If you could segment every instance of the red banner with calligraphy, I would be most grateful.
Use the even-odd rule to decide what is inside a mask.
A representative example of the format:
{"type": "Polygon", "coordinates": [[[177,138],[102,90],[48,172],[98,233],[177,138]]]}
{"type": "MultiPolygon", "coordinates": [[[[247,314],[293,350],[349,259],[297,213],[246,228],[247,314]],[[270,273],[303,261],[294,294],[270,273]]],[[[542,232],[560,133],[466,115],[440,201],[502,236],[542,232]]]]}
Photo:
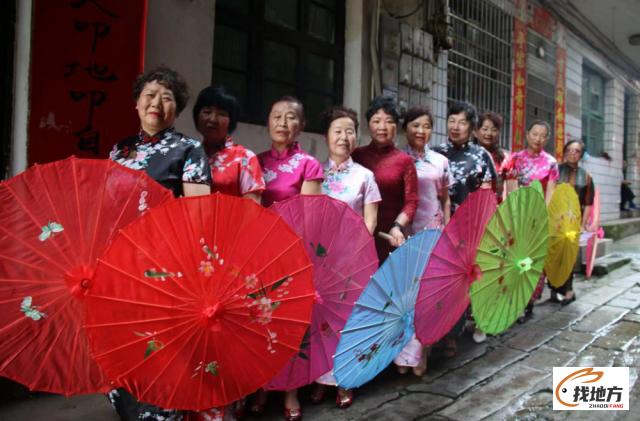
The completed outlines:
{"type": "Polygon", "coordinates": [[[512,135],[512,152],[517,152],[524,149],[525,117],[526,93],[526,52],[527,28],[524,22],[516,18],[514,32],[514,76],[513,83],[514,91],[512,135]]]}
{"type": "Polygon", "coordinates": [[[556,50],[556,73],[555,110],[555,132],[556,136],[555,141],[555,156],[559,163],[563,161],[563,152],[565,136],[565,87],[566,65],[566,49],[562,47],[558,46],[556,50]]]}
{"type": "Polygon", "coordinates": [[[143,66],[147,0],[70,0],[64,1],[34,0],[30,93],[30,108],[28,158],[29,166],[63,159],[73,155],[82,158],[105,158],[115,143],[137,132],[140,124],[132,97],[132,85],[143,66]]]}
{"type": "Polygon", "coordinates": [[[545,9],[541,7],[534,7],[533,22],[532,26],[536,31],[547,38],[547,39],[552,40],[553,27],[554,21],[553,17],[551,13],[545,9]]]}

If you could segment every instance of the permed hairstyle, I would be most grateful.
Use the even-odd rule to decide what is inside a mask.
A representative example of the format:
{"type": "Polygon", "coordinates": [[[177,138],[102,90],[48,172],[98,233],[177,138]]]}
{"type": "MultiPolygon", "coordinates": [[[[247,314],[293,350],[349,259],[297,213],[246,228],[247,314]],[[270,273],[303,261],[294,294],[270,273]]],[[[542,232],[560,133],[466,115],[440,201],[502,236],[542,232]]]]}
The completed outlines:
{"type": "Polygon", "coordinates": [[[321,127],[324,133],[328,134],[330,128],[332,123],[336,120],[342,118],[350,118],[354,122],[355,126],[356,133],[357,133],[359,125],[357,113],[354,109],[348,109],[343,106],[336,106],[320,114],[320,119],[321,127]]]}
{"type": "Polygon", "coordinates": [[[387,114],[392,116],[396,125],[400,119],[400,115],[395,103],[395,102],[391,97],[378,96],[373,98],[368,107],[366,113],[367,122],[369,122],[374,115],[381,109],[387,114]]]}
{"type": "Polygon", "coordinates": [[[551,127],[549,123],[543,120],[536,120],[530,124],[527,130],[527,132],[531,131],[531,129],[535,126],[539,125],[545,127],[550,135],[551,131],[551,127]]]}
{"type": "Polygon", "coordinates": [[[434,118],[431,109],[427,106],[420,105],[416,105],[404,113],[403,120],[402,128],[406,131],[408,124],[413,121],[423,116],[427,116],[429,119],[431,125],[433,126],[434,118]]]}
{"type": "Polygon", "coordinates": [[[477,111],[475,107],[471,103],[459,101],[452,104],[448,111],[447,119],[452,115],[456,115],[464,112],[465,114],[466,120],[470,123],[472,127],[475,127],[477,123],[477,111]]]}
{"type": "Polygon", "coordinates": [[[185,108],[189,99],[189,90],[185,79],[178,73],[164,66],[159,66],[148,70],[139,75],[136,79],[133,86],[133,96],[134,102],[137,102],[146,84],[154,81],[172,91],[176,102],[178,116],[185,108]]]}
{"type": "Polygon", "coordinates": [[[566,153],[570,145],[574,144],[578,144],[581,148],[581,159],[584,154],[586,146],[584,142],[582,140],[578,139],[570,139],[564,146],[563,151],[563,155],[566,155],[566,153]]]}
{"type": "Polygon", "coordinates": [[[200,92],[195,103],[192,114],[195,126],[198,128],[199,115],[202,109],[206,107],[214,107],[229,113],[229,134],[231,134],[235,129],[242,114],[242,107],[238,99],[224,87],[219,85],[217,86],[211,86],[204,89],[200,92]]]}

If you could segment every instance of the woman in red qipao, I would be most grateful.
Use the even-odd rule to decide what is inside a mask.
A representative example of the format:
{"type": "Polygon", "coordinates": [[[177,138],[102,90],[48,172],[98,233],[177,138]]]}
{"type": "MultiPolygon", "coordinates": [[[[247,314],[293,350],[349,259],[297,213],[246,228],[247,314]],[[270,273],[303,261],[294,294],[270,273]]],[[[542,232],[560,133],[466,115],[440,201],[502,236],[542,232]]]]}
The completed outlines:
{"type": "Polygon", "coordinates": [[[211,193],[218,192],[232,196],[248,198],[253,200],[260,204],[261,195],[265,188],[265,184],[261,168],[256,155],[251,151],[240,145],[234,143],[230,135],[235,129],[242,112],[241,105],[237,98],[223,87],[219,86],[212,86],[201,91],[193,110],[193,118],[197,129],[203,136],[203,144],[208,157],[212,175],[211,193]]]}
{"type": "Polygon", "coordinates": [[[511,154],[500,147],[499,140],[504,118],[498,113],[488,111],[480,113],[474,134],[475,142],[489,152],[497,173],[497,178],[493,179],[490,186],[496,195],[499,205],[506,198],[507,192],[505,188],[507,171],[506,165],[510,160],[511,154]]]}
{"type": "Polygon", "coordinates": [[[392,99],[384,97],[376,97],[371,102],[366,112],[371,140],[369,145],[355,149],[352,155],[353,160],[373,172],[382,197],[378,207],[378,218],[377,231],[388,233],[393,237],[389,241],[374,236],[380,264],[384,262],[393,249],[403,244],[405,240],[403,229],[413,220],[418,204],[418,183],[417,172],[413,159],[396,148],[393,142],[399,120],[399,113],[392,99]]]}

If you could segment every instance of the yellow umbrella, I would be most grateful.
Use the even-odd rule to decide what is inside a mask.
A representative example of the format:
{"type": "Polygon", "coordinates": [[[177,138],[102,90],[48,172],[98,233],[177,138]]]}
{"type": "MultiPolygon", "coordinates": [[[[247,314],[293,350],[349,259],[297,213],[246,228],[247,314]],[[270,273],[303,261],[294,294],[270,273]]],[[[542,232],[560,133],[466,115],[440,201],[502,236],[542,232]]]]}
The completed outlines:
{"type": "Polygon", "coordinates": [[[549,225],[549,246],[545,266],[546,276],[552,286],[561,287],[568,279],[574,267],[579,249],[579,242],[581,227],[581,211],[578,197],[573,187],[567,183],[562,183],[555,190],[548,207],[549,225]]]}

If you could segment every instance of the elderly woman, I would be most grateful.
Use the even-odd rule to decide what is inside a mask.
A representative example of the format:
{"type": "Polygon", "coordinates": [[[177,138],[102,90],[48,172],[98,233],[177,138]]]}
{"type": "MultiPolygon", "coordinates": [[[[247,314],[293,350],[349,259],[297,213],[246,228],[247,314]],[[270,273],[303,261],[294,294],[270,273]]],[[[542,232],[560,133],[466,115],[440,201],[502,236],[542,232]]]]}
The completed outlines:
{"type": "MultiPolygon", "coordinates": [[[[542,186],[547,207],[559,180],[559,170],[557,160],[543,149],[549,137],[551,130],[550,126],[546,121],[537,120],[532,123],[526,133],[527,146],[525,150],[512,154],[505,166],[507,171],[507,189],[510,193],[519,187],[528,186],[533,180],[539,180],[542,186]]],[[[532,316],[534,303],[541,295],[544,289],[544,272],[525,311],[518,319],[518,323],[524,323],[527,316],[532,316]]]]}
{"type": "MultiPolygon", "coordinates": [[[[428,145],[433,131],[433,116],[431,110],[425,106],[418,105],[408,110],[404,116],[403,123],[403,128],[407,141],[407,145],[403,152],[412,158],[417,169],[419,193],[419,202],[413,222],[407,227],[406,231],[409,235],[413,235],[425,229],[439,228],[443,229],[450,219],[451,211],[451,204],[449,196],[449,188],[454,182],[449,166],[448,158],[429,149],[428,145]]],[[[394,361],[400,373],[405,374],[411,367],[415,376],[421,376],[425,374],[427,369],[427,360],[430,347],[423,347],[414,336],[407,344],[394,361]]]]}
{"type": "MultiPolygon", "coordinates": [[[[580,167],[579,163],[583,155],[585,148],[584,143],[580,140],[575,139],[569,141],[564,147],[563,155],[565,162],[559,166],[559,183],[569,183],[575,190],[579,199],[582,215],[582,229],[584,231],[590,217],[595,195],[595,189],[592,177],[585,169],[580,167]]],[[[570,305],[577,298],[572,288],[573,272],[562,287],[556,288],[550,285],[551,295],[550,301],[555,302],[560,302],[562,306],[570,305]],[[564,298],[561,302],[557,296],[559,292],[564,298]]]]}
{"type": "Polygon", "coordinates": [[[208,87],[201,91],[193,108],[193,119],[197,129],[203,136],[203,144],[208,157],[212,175],[212,192],[218,192],[233,196],[248,198],[260,203],[260,198],[265,186],[261,168],[257,157],[253,152],[234,142],[230,135],[235,129],[242,112],[240,101],[222,86],[216,87],[208,87]]]}
{"type": "MultiPolygon", "coordinates": [[[[322,186],[323,192],[334,198],[345,202],[353,209],[364,218],[365,223],[371,234],[376,230],[378,205],[381,200],[380,193],[372,172],[353,161],[350,154],[354,151],[357,136],[358,124],[357,113],[353,110],[338,106],[323,113],[321,119],[325,134],[325,139],[329,149],[329,157],[322,164],[325,180],[322,186]]],[[[310,397],[312,403],[322,403],[325,385],[336,386],[336,380],[330,372],[317,379],[310,397]]],[[[351,406],[353,399],[353,391],[339,387],[336,402],[339,407],[344,408],[351,406]]]]}
{"type": "Polygon", "coordinates": [[[411,158],[394,147],[393,140],[396,134],[397,126],[400,117],[392,99],[383,97],[376,97],[371,102],[366,112],[371,140],[369,145],[355,149],[352,155],[353,160],[373,172],[380,191],[382,200],[379,204],[377,230],[390,234],[392,238],[388,241],[375,236],[376,247],[380,264],[384,262],[393,249],[404,243],[405,239],[403,231],[413,219],[418,205],[418,184],[416,168],[411,158]]]}
{"type": "MultiPolygon", "coordinates": [[[[497,175],[490,155],[485,149],[470,141],[472,130],[477,122],[477,109],[468,102],[455,102],[448,111],[447,124],[448,141],[444,144],[437,146],[433,149],[448,158],[454,180],[453,184],[449,188],[452,206],[452,212],[465,201],[469,195],[480,188],[491,188],[491,184],[497,175]]],[[[457,337],[463,332],[466,318],[464,314],[444,339],[444,358],[454,358],[457,348],[457,337]]]]}
{"type": "MultiPolygon", "coordinates": [[[[149,70],[137,77],[133,89],[133,95],[141,123],[140,133],[115,145],[110,155],[110,159],[125,166],[138,170],[143,170],[152,178],[165,187],[172,190],[175,197],[204,195],[210,193],[211,174],[206,155],[200,143],[177,132],[174,127],[177,116],[184,110],[189,98],[187,85],[183,78],[176,72],[164,67],[158,67],[149,70]]],[[[120,388],[109,393],[109,399],[123,421],[131,421],[143,418],[169,421],[178,420],[179,411],[164,409],[138,401],[126,389],[120,388]]]]}
{"type": "Polygon", "coordinates": [[[503,122],[502,116],[497,113],[488,111],[480,113],[474,134],[474,138],[477,144],[481,146],[490,153],[495,168],[497,173],[497,178],[492,180],[491,187],[497,197],[498,203],[501,203],[506,197],[506,192],[504,188],[506,177],[506,169],[505,165],[509,160],[510,154],[499,146],[499,139],[503,122]]]}
{"type": "MultiPolygon", "coordinates": [[[[305,125],[304,109],[302,103],[298,99],[286,96],[276,101],[271,108],[268,120],[268,128],[272,143],[271,149],[258,155],[266,185],[266,189],[263,193],[262,198],[264,206],[268,207],[276,201],[282,201],[299,194],[318,195],[322,194],[322,184],[324,177],[321,165],[314,157],[303,151],[296,139],[304,129],[305,125]]],[[[285,418],[289,421],[298,421],[302,419],[302,411],[297,396],[297,390],[286,391],[285,398],[285,418]]],[[[249,411],[253,416],[259,416],[263,413],[267,398],[267,394],[263,389],[256,393],[249,411]]]]}

